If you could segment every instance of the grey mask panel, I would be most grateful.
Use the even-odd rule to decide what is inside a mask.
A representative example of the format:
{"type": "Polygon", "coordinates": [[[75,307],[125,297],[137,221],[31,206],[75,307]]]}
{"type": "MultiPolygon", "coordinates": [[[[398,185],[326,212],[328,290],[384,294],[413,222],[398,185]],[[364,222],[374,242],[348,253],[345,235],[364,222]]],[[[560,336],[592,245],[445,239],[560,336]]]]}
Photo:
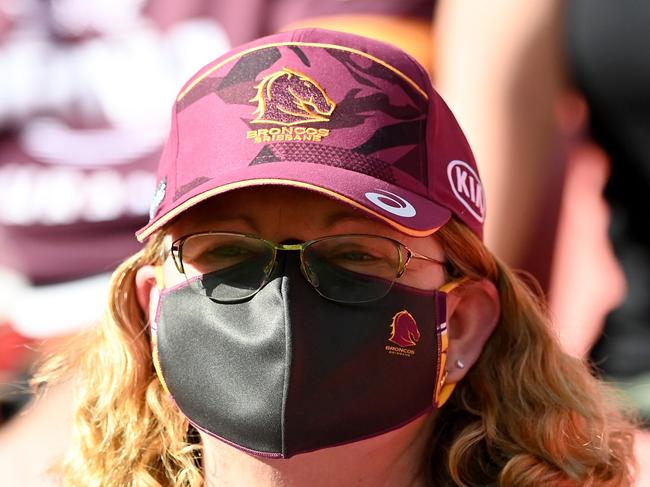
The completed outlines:
{"type": "Polygon", "coordinates": [[[205,432],[254,454],[287,458],[295,454],[359,440],[386,432],[405,424],[433,408],[437,380],[440,375],[441,337],[445,330],[445,294],[437,291],[421,291],[397,285],[382,300],[362,305],[345,305],[322,298],[300,273],[298,260],[291,257],[281,258],[275,277],[253,297],[243,302],[222,304],[195,293],[187,285],[163,291],[154,328],[160,371],[177,405],[193,424],[205,432]]]}

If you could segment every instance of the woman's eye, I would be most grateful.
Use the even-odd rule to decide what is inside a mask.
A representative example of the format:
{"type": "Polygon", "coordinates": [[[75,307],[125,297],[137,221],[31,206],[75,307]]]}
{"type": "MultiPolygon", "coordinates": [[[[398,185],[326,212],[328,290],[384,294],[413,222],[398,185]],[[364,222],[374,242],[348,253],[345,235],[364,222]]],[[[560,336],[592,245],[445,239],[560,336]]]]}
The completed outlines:
{"type": "Polygon", "coordinates": [[[247,255],[251,252],[247,249],[239,246],[229,245],[231,246],[221,246],[211,249],[203,254],[207,256],[222,257],[239,257],[247,255]]]}
{"type": "Polygon", "coordinates": [[[188,263],[193,263],[199,265],[213,263],[217,264],[219,263],[230,262],[234,259],[239,260],[248,258],[250,254],[250,250],[244,247],[235,245],[222,245],[205,249],[197,253],[187,254],[185,256],[185,261],[188,263]]]}
{"type": "Polygon", "coordinates": [[[354,262],[372,262],[377,260],[377,257],[365,252],[357,251],[346,252],[340,253],[335,256],[335,260],[341,261],[354,262]]]}

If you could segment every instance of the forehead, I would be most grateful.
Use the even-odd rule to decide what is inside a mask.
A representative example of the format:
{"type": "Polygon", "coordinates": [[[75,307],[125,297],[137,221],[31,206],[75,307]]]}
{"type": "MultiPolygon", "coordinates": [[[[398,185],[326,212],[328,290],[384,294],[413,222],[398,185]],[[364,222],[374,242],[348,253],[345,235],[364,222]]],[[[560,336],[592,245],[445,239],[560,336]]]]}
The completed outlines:
{"type": "Polygon", "coordinates": [[[307,220],[317,226],[329,227],[345,221],[349,221],[372,228],[383,228],[392,231],[387,225],[369,217],[364,213],[340,202],[319,193],[285,186],[270,186],[266,187],[253,187],[236,190],[211,198],[187,211],[176,220],[172,226],[174,233],[183,230],[209,229],[210,225],[237,220],[255,227],[263,226],[267,227],[281,224],[285,225],[291,223],[299,225],[302,220],[307,220]]]}
{"type": "Polygon", "coordinates": [[[280,241],[285,238],[293,238],[306,240],[332,234],[361,233],[384,235],[406,243],[433,241],[431,237],[416,238],[405,235],[379,220],[371,217],[366,213],[324,195],[306,190],[284,186],[267,186],[238,189],[209,199],[185,212],[174,221],[169,229],[169,233],[175,238],[195,232],[216,230],[246,233],[254,233],[273,240],[280,241]]]}
{"type": "Polygon", "coordinates": [[[435,235],[426,237],[411,237],[396,230],[379,220],[369,217],[366,213],[316,192],[283,186],[267,186],[238,189],[212,198],[190,209],[177,218],[168,229],[173,240],[189,234],[205,231],[227,231],[254,234],[276,242],[280,242],[291,239],[305,241],[329,235],[348,234],[366,234],[386,236],[401,242],[417,252],[434,257],[442,257],[442,248],[435,235]]]}

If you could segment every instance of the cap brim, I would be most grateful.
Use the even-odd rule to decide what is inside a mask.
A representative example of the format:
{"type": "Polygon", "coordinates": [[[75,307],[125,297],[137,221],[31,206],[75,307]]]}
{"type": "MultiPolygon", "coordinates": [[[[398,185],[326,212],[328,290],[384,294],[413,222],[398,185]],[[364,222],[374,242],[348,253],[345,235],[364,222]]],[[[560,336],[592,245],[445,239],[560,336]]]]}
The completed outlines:
{"type": "Polygon", "coordinates": [[[158,215],[135,234],[141,243],[153,233],[192,207],[212,197],[238,189],[259,186],[286,186],[299,188],[325,195],[366,213],[371,217],[384,222],[399,231],[410,236],[421,237],[431,235],[450,219],[451,212],[420,195],[362,173],[336,167],[289,161],[250,166],[222,174],[195,187],[167,208],[163,205],[158,215]]]}

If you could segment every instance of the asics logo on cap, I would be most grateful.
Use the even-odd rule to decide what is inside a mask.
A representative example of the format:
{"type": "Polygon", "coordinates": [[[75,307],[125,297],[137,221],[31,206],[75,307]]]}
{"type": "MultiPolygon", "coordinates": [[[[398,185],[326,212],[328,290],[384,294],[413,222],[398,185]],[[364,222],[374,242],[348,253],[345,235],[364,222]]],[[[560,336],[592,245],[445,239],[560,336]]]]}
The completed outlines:
{"type": "Polygon", "coordinates": [[[412,204],[395,194],[384,190],[376,190],[379,192],[369,192],[365,193],[365,197],[371,202],[382,209],[397,216],[404,217],[413,217],[416,215],[416,211],[412,204]]]}
{"type": "Polygon", "coordinates": [[[450,185],[453,192],[456,197],[470,213],[473,216],[481,223],[484,221],[485,209],[484,191],[480,180],[476,172],[468,163],[458,160],[452,160],[447,167],[447,173],[450,185]]]}

